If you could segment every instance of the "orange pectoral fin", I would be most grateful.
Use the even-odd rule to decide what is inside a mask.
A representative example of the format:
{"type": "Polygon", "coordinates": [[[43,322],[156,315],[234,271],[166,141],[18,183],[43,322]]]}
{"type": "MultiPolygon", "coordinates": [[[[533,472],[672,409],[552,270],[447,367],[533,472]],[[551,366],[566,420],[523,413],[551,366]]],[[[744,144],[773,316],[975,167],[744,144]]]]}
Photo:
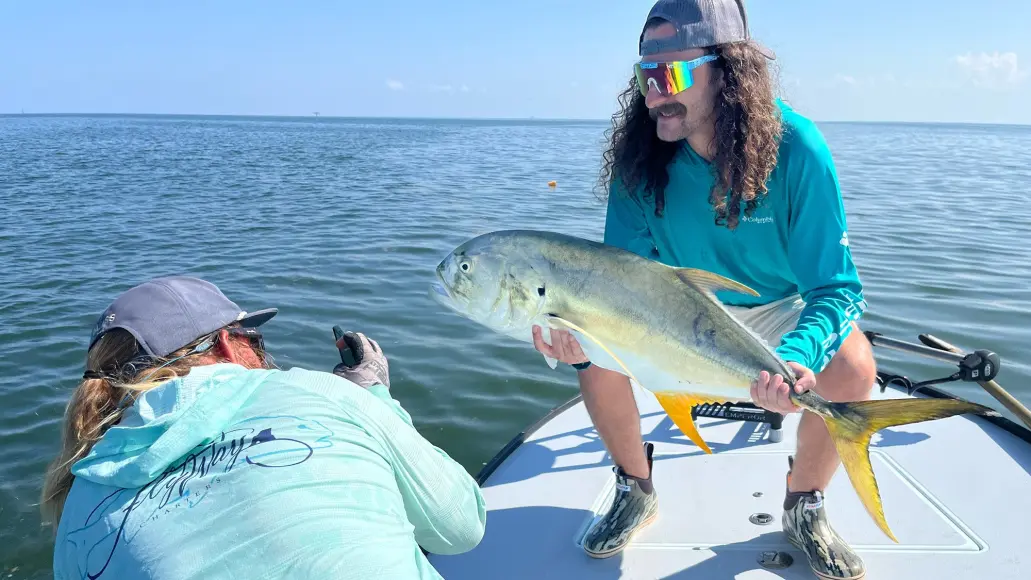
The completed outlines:
{"type": "Polygon", "coordinates": [[[655,396],[674,424],[697,445],[708,454],[712,454],[712,451],[702,438],[696,426],[692,416],[692,408],[696,405],[704,403],[719,403],[724,401],[682,393],[654,392],[655,396]]]}

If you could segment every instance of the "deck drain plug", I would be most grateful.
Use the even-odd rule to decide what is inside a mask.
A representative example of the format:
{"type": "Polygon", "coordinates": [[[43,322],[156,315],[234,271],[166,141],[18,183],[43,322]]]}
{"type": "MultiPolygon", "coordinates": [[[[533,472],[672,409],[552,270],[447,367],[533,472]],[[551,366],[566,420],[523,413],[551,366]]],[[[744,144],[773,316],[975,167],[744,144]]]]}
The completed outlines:
{"type": "Polygon", "coordinates": [[[750,522],[757,525],[768,525],[773,521],[773,517],[769,514],[765,513],[758,513],[752,514],[749,518],[750,522]]]}
{"type": "Polygon", "coordinates": [[[763,568],[770,569],[783,569],[792,565],[793,559],[791,555],[785,552],[775,551],[762,551],[758,556],[757,561],[763,568]]]}

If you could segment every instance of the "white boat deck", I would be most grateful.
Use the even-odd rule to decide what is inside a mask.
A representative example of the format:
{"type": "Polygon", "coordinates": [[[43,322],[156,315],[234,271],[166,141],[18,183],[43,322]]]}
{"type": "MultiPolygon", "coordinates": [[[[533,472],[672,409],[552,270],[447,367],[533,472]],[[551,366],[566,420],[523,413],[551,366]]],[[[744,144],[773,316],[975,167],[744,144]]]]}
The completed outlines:
{"type": "MultiPolygon", "coordinates": [[[[432,563],[445,579],[559,578],[710,579],[814,578],[803,555],[784,540],[781,518],[787,457],[794,451],[798,414],[786,417],[782,442],[768,442],[765,424],[699,417],[698,428],[715,453],[708,456],[678,431],[648,392],[636,389],[645,439],[656,444],[653,480],[660,499],[660,516],[620,554],[602,561],[587,557],[578,544],[591,522],[605,510],[613,491],[612,464],[580,401],[540,425],[483,483],[488,512],[485,538],[475,550],[458,556],[429,556],[432,563]],[[764,552],[786,552],[794,562],[784,569],[766,569],[758,561],[764,552]],[[763,526],[749,521],[754,514],[768,514],[773,520],[763,526]]],[[[827,490],[827,509],[835,529],[865,558],[869,579],[1031,579],[1031,444],[980,418],[961,416],[883,430],[873,436],[871,460],[880,488],[887,520],[900,543],[895,544],[875,526],[859,501],[842,467],[827,490]]],[[[890,390],[875,397],[906,397],[905,393],[890,390]]]]}

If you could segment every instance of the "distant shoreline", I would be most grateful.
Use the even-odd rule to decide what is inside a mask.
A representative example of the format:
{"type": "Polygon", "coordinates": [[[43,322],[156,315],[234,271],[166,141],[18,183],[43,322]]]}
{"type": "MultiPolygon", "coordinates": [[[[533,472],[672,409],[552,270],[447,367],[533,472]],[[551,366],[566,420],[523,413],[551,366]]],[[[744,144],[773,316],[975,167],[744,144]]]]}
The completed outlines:
{"type": "Polygon", "coordinates": [[[352,122],[401,121],[405,122],[420,121],[475,122],[489,122],[592,123],[609,123],[610,119],[574,118],[516,117],[507,118],[503,117],[449,117],[361,116],[305,115],[258,115],[236,114],[198,114],[176,113],[0,113],[0,118],[45,117],[117,118],[155,118],[178,119],[235,120],[343,121],[352,122]]]}
{"type": "MultiPolygon", "coordinates": [[[[409,116],[337,116],[321,114],[317,115],[267,115],[221,114],[157,113],[103,113],[66,112],[62,113],[0,113],[0,118],[141,118],[164,119],[229,120],[297,121],[344,122],[437,122],[460,123],[533,123],[549,124],[560,123],[609,124],[612,120],[599,118],[491,117],[431,117],[409,116]]],[[[995,127],[1031,128],[1031,124],[991,122],[955,121],[884,121],[828,120],[814,119],[818,124],[829,125],[890,125],[980,127],[995,127]]]]}

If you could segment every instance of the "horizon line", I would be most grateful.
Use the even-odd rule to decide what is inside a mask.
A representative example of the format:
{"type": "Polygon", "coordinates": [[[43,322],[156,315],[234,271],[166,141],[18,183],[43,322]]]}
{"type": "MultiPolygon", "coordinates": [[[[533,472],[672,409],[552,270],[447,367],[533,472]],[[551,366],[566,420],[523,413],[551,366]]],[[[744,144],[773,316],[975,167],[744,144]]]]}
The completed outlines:
{"type": "MultiPolygon", "coordinates": [[[[470,117],[383,115],[370,115],[274,114],[212,113],[148,113],[58,112],[48,112],[32,113],[31,112],[0,113],[0,118],[19,117],[187,117],[291,119],[382,120],[440,121],[565,122],[598,123],[610,123],[612,118],[574,117],[470,117]]],[[[815,123],[842,124],[893,124],[916,125],[979,125],[1025,127],[1031,127],[1031,123],[988,121],[931,121],[821,119],[811,118],[815,123]]]]}

